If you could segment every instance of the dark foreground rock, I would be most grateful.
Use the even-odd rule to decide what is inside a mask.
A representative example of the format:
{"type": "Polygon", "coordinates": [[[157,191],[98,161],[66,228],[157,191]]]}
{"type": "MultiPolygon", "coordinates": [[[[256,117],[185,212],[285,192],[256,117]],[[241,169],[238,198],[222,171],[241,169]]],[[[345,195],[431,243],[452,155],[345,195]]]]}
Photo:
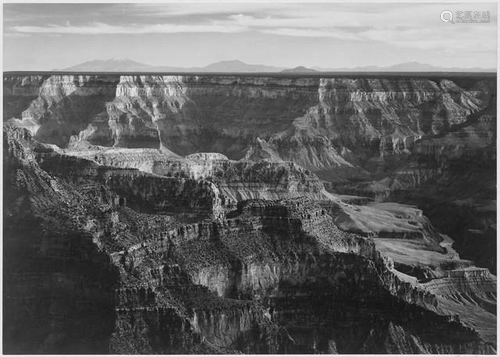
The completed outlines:
{"type": "MultiPolygon", "coordinates": [[[[496,352],[496,278],[486,270],[457,262],[454,257],[438,252],[439,239],[434,233],[405,235],[406,242],[389,241],[400,250],[409,242],[442,258],[439,267],[427,266],[434,272],[425,279],[401,272],[375,239],[343,231],[336,223],[335,211],[347,215],[357,224],[363,220],[355,215],[357,207],[336,202],[320,205],[309,197],[280,200],[248,200],[228,205],[214,182],[185,178],[165,177],[134,170],[99,165],[93,161],[60,154],[50,147],[33,140],[27,130],[5,126],[4,131],[4,353],[407,353],[483,354],[496,352]]],[[[396,222],[412,221],[404,226],[419,226],[418,217],[398,215],[396,222]]]]}
{"type": "Polygon", "coordinates": [[[156,174],[215,181],[224,196],[233,201],[254,198],[274,199],[299,196],[304,193],[315,199],[323,198],[309,172],[317,174],[332,192],[419,205],[441,231],[451,236],[460,254],[495,272],[496,260],[496,77],[476,74],[450,75],[370,76],[366,75],[333,76],[241,75],[88,75],[83,74],[51,75],[29,75],[6,73],[4,77],[4,120],[29,129],[37,141],[58,145],[86,158],[112,166],[133,167],[156,174]],[[210,152],[220,156],[188,157],[199,152],[210,152]],[[263,183],[254,177],[264,175],[274,177],[263,183]],[[288,168],[285,161],[291,161],[303,168],[288,168]]]}

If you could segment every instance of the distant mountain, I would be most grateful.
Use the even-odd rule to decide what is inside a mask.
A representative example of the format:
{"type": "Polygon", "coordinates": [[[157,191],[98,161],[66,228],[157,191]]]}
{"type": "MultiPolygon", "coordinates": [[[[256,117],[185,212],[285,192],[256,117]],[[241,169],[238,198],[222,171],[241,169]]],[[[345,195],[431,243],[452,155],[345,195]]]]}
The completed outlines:
{"type": "Polygon", "coordinates": [[[244,73],[259,72],[278,72],[284,69],[284,67],[276,67],[257,64],[248,64],[238,60],[221,61],[202,67],[193,67],[187,68],[183,67],[161,66],[151,66],[128,59],[120,59],[113,58],[106,60],[97,60],[89,61],[70,67],[64,69],[61,71],[75,71],[98,72],[213,72],[240,72],[244,73]]]}
{"type": "Polygon", "coordinates": [[[294,67],[296,68],[282,70],[281,73],[316,73],[320,71],[302,66],[297,66],[299,67],[294,67]]]}
{"type": "Polygon", "coordinates": [[[388,70],[393,71],[407,71],[414,72],[412,71],[418,72],[439,71],[443,71],[447,68],[433,66],[433,65],[412,61],[414,62],[407,62],[394,65],[387,68],[388,70]]]}
{"type": "Polygon", "coordinates": [[[149,71],[155,67],[148,65],[144,64],[125,58],[112,58],[107,60],[97,60],[87,61],[77,65],[63,69],[63,71],[78,71],[101,72],[111,72],[144,71],[149,71]]]}
{"type": "Polygon", "coordinates": [[[70,67],[60,70],[63,71],[76,72],[80,71],[85,72],[181,72],[189,73],[198,72],[206,72],[210,73],[219,72],[226,72],[255,73],[259,72],[268,73],[305,73],[328,72],[496,72],[497,69],[445,67],[439,67],[428,64],[417,62],[408,62],[385,67],[375,66],[369,66],[349,68],[325,68],[315,67],[309,68],[301,66],[290,69],[279,67],[269,66],[258,64],[248,64],[238,60],[221,61],[202,67],[192,67],[154,66],[141,63],[125,58],[113,58],[106,60],[95,60],[89,61],[70,67]]]}
{"type": "Polygon", "coordinates": [[[488,69],[475,67],[473,68],[447,67],[440,67],[414,61],[412,62],[407,62],[385,67],[375,66],[369,66],[349,68],[344,67],[342,68],[325,68],[313,67],[313,68],[322,72],[496,72],[496,69],[488,69]]]}
{"type": "Polygon", "coordinates": [[[232,60],[228,61],[222,61],[215,63],[209,65],[198,69],[203,72],[278,72],[284,69],[283,67],[276,67],[257,64],[248,64],[238,60],[232,60]]]}

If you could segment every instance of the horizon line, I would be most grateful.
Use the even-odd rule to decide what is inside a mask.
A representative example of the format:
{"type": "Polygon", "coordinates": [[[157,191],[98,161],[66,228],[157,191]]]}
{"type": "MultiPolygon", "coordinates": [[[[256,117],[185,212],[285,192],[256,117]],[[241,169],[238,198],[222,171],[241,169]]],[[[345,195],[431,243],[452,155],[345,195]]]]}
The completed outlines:
{"type": "Polygon", "coordinates": [[[412,75],[464,75],[468,74],[477,75],[495,75],[499,72],[496,70],[486,70],[484,71],[351,71],[332,71],[300,72],[221,72],[196,72],[166,71],[160,71],[156,72],[152,71],[68,71],[61,70],[49,71],[44,71],[32,70],[28,71],[20,70],[2,70],[3,74],[39,74],[56,75],[60,74],[67,75],[84,75],[88,74],[95,75],[137,75],[184,75],[188,76],[201,75],[213,76],[214,75],[230,75],[253,76],[267,76],[271,75],[299,77],[316,77],[336,75],[391,75],[395,76],[412,75]]]}

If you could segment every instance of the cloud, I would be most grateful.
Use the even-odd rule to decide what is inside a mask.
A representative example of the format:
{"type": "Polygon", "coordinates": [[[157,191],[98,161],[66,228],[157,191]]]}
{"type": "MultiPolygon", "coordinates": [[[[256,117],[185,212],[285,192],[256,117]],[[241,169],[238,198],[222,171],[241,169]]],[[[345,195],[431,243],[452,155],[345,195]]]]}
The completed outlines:
{"type": "Polygon", "coordinates": [[[378,42],[388,44],[396,47],[426,50],[431,50],[446,51],[447,53],[469,51],[496,51],[496,36],[492,36],[491,32],[487,29],[477,29],[473,31],[464,31],[454,28],[438,31],[434,28],[421,29],[409,28],[404,29],[372,28],[368,30],[356,31],[346,30],[342,28],[308,29],[286,28],[277,28],[275,29],[263,29],[261,32],[274,35],[298,37],[325,38],[334,38],[346,41],[362,41],[374,43],[378,42]]]}
{"type": "Polygon", "coordinates": [[[119,26],[102,23],[93,23],[83,26],[69,26],[68,22],[65,26],[54,25],[42,26],[15,26],[11,28],[19,33],[48,34],[63,34],[86,35],[111,34],[125,34],[129,35],[144,34],[191,33],[205,33],[209,32],[216,33],[232,33],[244,31],[246,28],[240,25],[204,24],[191,25],[179,24],[160,24],[119,26]]]}
{"type": "MultiPolygon", "coordinates": [[[[496,4],[434,4],[430,3],[402,4],[318,3],[312,4],[302,3],[282,4],[250,3],[242,4],[221,2],[209,4],[203,3],[165,4],[115,4],[105,7],[105,18],[111,14],[115,14],[110,23],[106,20],[90,23],[73,21],[75,15],[68,15],[69,8],[64,8],[63,15],[68,16],[57,25],[46,25],[45,20],[38,22],[27,22],[8,28],[8,32],[23,34],[93,35],[118,34],[135,35],[146,34],[199,33],[238,33],[249,31],[280,36],[318,38],[329,38],[349,41],[383,43],[396,47],[429,50],[457,51],[465,49],[469,51],[494,51],[496,47],[496,4]],[[452,25],[441,22],[439,14],[445,9],[451,11],[464,10],[488,10],[491,14],[491,24],[460,24],[452,25]],[[130,18],[135,23],[130,25],[130,18]]],[[[87,11],[95,11],[101,7],[97,5],[85,7],[87,11]]]]}
{"type": "Polygon", "coordinates": [[[274,29],[264,29],[260,31],[263,33],[284,36],[303,37],[322,38],[335,38],[343,40],[351,40],[355,41],[362,40],[361,36],[357,36],[350,32],[345,31],[341,31],[329,29],[307,29],[285,28],[278,28],[274,29]]]}
{"type": "MultiPolygon", "coordinates": [[[[165,17],[174,17],[200,15],[225,15],[241,13],[274,13],[283,8],[283,4],[275,3],[226,3],[222,2],[216,3],[213,0],[206,3],[200,2],[195,3],[169,4],[147,3],[149,4],[120,4],[124,10],[133,10],[138,16],[165,17]]],[[[294,6],[294,4],[289,4],[285,6],[294,6]]]]}
{"type": "Polygon", "coordinates": [[[4,33],[3,36],[5,38],[24,38],[31,37],[31,35],[30,34],[18,33],[4,33]]]}
{"type": "Polygon", "coordinates": [[[363,23],[353,20],[347,21],[340,21],[329,16],[325,16],[324,14],[317,14],[317,16],[305,16],[283,17],[272,16],[270,15],[263,17],[257,17],[241,14],[227,16],[227,20],[231,21],[240,25],[261,28],[259,27],[278,28],[298,28],[309,29],[342,26],[347,26],[352,27],[363,26],[363,23]]]}
{"type": "Polygon", "coordinates": [[[341,11],[334,14],[327,12],[321,12],[317,9],[310,9],[299,15],[294,13],[292,17],[275,17],[271,16],[259,17],[241,14],[227,16],[227,19],[233,21],[238,24],[263,33],[282,36],[321,38],[333,38],[348,41],[361,41],[375,43],[382,43],[401,48],[409,48],[425,50],[440,50],[449,52],[472,51],[495,51],[497,47],[496,38],[496,18],[492,15],[492,23],[486,24],[462,24],[452,25],[441,22],[439,15],[443,7],[427,5],[423,7],[419,5],[405,9],[389,7],[386,12],[363,12],[355,14],[341,11]]]}
{"type": "MultiPolygon", "coordinates": [[[[435,50],[463,52],[464,51],[496,51],[496,34],[492,33],[492,29],[485,26],[479,26],[475,27],[470,24],[463,24],[456,27],[449,26],[442,28],[433,27],[421,28],[406,28],[396,31],[392,29],[378,29],[376,28],[360,33],[359,36],[364,39],[370,41],[384,42],[398,47],[422,49],[425,50],[435,50]]],[[[494,26],[493,31],[497,32],[494,26]]]]}

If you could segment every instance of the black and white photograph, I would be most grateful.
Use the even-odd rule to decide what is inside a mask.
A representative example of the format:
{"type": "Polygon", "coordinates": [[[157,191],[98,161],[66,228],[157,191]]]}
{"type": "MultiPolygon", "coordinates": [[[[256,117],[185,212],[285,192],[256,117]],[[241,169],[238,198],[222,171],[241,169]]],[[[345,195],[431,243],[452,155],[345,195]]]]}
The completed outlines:
{"type": "Polygon", "coordinates": [[[2,1],[3,143],[2,210],[2,354],[9,355],[179,355],[402,354],[497,355],[497,130],[498,2],[258,1],[53,2],[2,1]]]}

